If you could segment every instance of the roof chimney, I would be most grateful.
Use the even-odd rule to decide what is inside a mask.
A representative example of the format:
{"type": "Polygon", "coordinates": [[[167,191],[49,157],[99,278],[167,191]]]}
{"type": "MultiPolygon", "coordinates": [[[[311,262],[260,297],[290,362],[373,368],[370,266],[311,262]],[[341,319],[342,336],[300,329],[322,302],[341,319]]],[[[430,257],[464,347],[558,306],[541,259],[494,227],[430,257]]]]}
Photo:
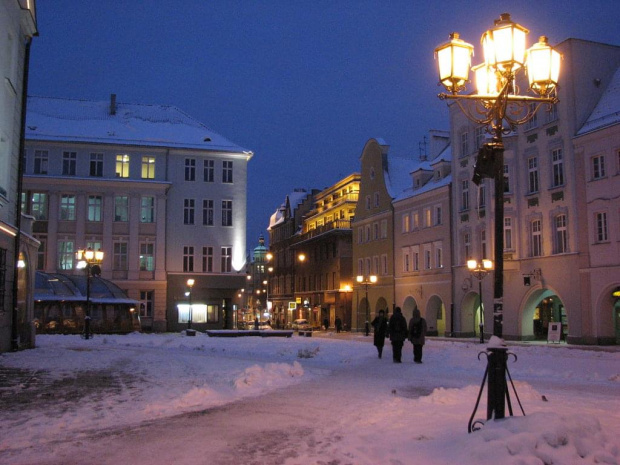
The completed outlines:
{"type": "Polygon", "coordinates": [[[110,115],[115,115],[116,113],[116,94],[111,94],[110,99],[110,115]]]}

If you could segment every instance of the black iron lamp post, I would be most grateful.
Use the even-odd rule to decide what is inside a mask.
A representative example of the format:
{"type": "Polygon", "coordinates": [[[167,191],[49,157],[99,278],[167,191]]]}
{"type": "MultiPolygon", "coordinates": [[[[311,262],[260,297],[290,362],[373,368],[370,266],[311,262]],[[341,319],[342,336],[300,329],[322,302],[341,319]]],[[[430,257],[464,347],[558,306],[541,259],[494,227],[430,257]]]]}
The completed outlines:
{"type": "Polygon", "coordinates": [[[365,331],[365,335],[368,336],[370,331],[369,327],[370,311],[370,306],[368,298],[368,286],[377,282],[377,275],[364,276],[358,275],[356,278],[357,283],[363,285],[365,289],[366,311],[365,331]]]}
{"type": "MultiPolygon", "coordinates": [[[[495,197],[494,254],[495,269],[494,282],[493,335],[501,339],[503,335],[503,271],[504,165],[503,156],[504,152],[503,135],[510,133],[533,117],[544,103],[550,107],[557,102],[557,87],[560,67],[561,55],[550,46],[545,36],[541,36],[538,43],[526,50],[526,37],[528,30],[512,21],[509,14],[504,13],[481,38],[485,58],[483,63],[471,69],[475,73],[477,93],[458,94],[466,90],[474,47],[460,39],[458,33],[451,33],[449,42],[436,48],[435,53],[439,67],[439,80],[449,93],[440,93],[438,98],[454,100],[466,116],[475,123],[485,126],[492,139],[481,148],[475,165],[473,182],[479,184],[483,177],[494,178],[495,197]],[[519,94],[518,81],[526,69],[531,95],[519,94]]],[[[493,340],[488,349],[489,399],[487,418],[504,418],[506,384],[505,379],[507,351],[504,345],[493,340]],[[491,384],[501,379],[499,387],[491,384]],[[501,374],[491,377],[491,372],[501,374]]]]}
{"type": "MultiPolygon", "coordinates": [[[[479,327],[480,331],[480,344],[484,343],[484,316],[482,296],[482,281],[493,268],[493,261],[484,258],[481,263],[475,260],[468,260],[467,263],[468,268],[473,276],[477,278],[479,283],[479,297],[480,319],[479,327]]],[[[474,314],[474,334],[475,332],[475,312],[474,314]]]]}
{"type": "Polygon", "coordinates": [[[86,305],[85,312],[84,331],[83,335],[84,339],[91,339],[90,322],[91,318],[90,305],[90,298],[91,278],[94,276],[101,276],[101,269],[100,264],[102,263],[104,256],[104,252],[100,250],[95,251],[90,247],[86,249],[80,249],[76,252],[77,266],[78,269],[85,269],[87,274],[86,291],[86,305]]]}
{"type": "Polygon", "coordinates": [[[187,336],[194,336],[196,332],[192,328],[193,311],[192,298],[193,287],[195,283],[195,279],[189,278],[186,283],[188,290],[186,294],[188,297],[189,302],[188,317],[188,324],[186,332],[187,336]]]}

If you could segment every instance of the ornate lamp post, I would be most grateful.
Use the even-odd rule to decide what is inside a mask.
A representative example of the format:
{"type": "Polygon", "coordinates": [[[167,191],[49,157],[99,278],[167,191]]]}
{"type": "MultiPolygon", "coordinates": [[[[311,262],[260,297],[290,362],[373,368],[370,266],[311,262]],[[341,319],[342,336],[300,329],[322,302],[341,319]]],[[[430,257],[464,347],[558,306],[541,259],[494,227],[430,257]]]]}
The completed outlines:
{"type": "Polygon", "coordinates": [[[84,330],[84,339],[91,339],[90,324],[91,317],[90,306],[90,298],[91,276],[100,276],[101,272],[100,264],[102,263],[104,256],[104,252],[100,250],[95,251],[90,247],[86,249],[80,249],[76,252],[77,266],[78,269],[86,269],[87,276],[86,297],[85,319],[84,330]]]}
{"type": "Polygon", "coordinates": [[[368,286],[377,282],[377,275],[364,276],[358,275],[356,278],[357,283],[363,285],[365,289],[366,311],[365,331],[365,335],[368,336],[370,331],[369,327],[370,311],[370,306],[368,298],[368,286]]]}
{"type": "Polygon", "coordinates": [[[186,332],[187,336],[194,336],[195,332],[192,328],[193,309],[192,304],[192,295],[193,287],[195,283],[195,279],[189,278],[186,283],[188,288],[187,294],[189,302],[189,306],[188,325],[186,332]]]}
{"type": "MultiPolygon", "coordinates": [[[[467,263],[468,268],[473,276],[477,278],[479,282],[479,290],[480,312],[480,322],[479,326],[480,330],[480,344],[484,343],[484,326],[483,319],[484,315],[482,297],[482,287],[481,285],[482,281],[493,268],[493,261],[484,258],[481,263],[475,260],[468,260],[467,263]]],[[[474,333],[475,331],[475,311],[474,313],[474,333]]]]}
{"type": "MultiPolygon", "coordinates": [[[[504,13],[481,38],[484,54],[484,63],[471,69],[475,72],[477,93],[458,94],[466,90],[474,47],[460,39],[458,33],[451,34],[449,42],[436,48],[435,53],[439,67],[439,80],[448,92],[439,94],[440,99],[455,100],[461,110],[472,122],[486,126],[493,139],[480,149],[474,171],[474,183],[478,184],[483,177],[495,178],[494,260],[495,264],[494,285],[493,336],[503,338],[503,274],[504,160],[503,135],[511,132],[534,116],[543,103],[550,105],[557,103],[557,89],[561,57],[548,43],[547,37],[542,36],[534,46],[526,50],[527,29],[511,21],[509,14],[504,13]],[[517,82],[526,69],[531,95],[520,95],[517,82]]],[[[495,344],[488,352],[489,392],[487,418],[504,418],[504,397],[507,391],[505,378],[507,351],[501,344],[495,344]]]]}

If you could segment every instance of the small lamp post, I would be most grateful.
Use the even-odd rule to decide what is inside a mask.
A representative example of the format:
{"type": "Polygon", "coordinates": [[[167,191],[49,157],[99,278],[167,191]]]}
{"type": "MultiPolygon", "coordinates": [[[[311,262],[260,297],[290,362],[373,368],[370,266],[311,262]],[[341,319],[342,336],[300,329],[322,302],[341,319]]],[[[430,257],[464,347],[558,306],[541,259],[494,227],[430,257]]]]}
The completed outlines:
{"type": "MultiPolygon", "coordinates": [[[[475,260],[469,260],[466,262],[471,274],[479,280],[479,295],[480,321],[479,325],[480,331],[480,344],[484,343],[484,316],[482,296],[482,287],[481,285],[482,281],[493,268],[493,261],[484,258],[481,263],[475,260]]],[[[475,332],[475,311],[474,313],[474,334],[475,332]]]]}
{"type": "Polygon", "coordinates": [[[370,306],[368,298],[368,286],[377,282],[377,276],[375,275],[364,276],[358,275],[356,278],[357,283],[363,285],[365,289],[366,311],[365,331],[365,335],[368,336],[370,331],[369,327],[370,311],[370,306]]]}
{"type": "Polygon", "coordinates": [[[80,249],[76,252],[77,266],[78,269],[85,269],[87,274],[85,318],[84,329],[84,339],[91,339],[90,324],[91,317],[90,306],[90,298],[91,278],[94,276],[100,276],[101,272],[100,264],[102,263],[104,256],[104,252],[100,250],[94,251],[90,246],[86,249],[80,249]]]}
{"type": "Polygon", "coordinates": [[[188,288],[187,297],[188,295],[189,305],[188,326],[186,332],[187,336],[195,336],[196,332],[192,328],[193,309],[192,302],[192,295],[193,287],[195,283],[195,279],[189,278],[186,283],[188,288]]]}
{"type": "MultiPolygon", "coordinates": [[[[482,64],[471,69],[475,72],[477,93],[458,94],[466,90],[474,47],[460,39],[458,33],[451,33],[450,41],[434,49],[439,71],[439,82],[449,92],[439,94],[438,98],[455,100],[461,110],[473,122],[484,126],[493,139],[480,149],[474,169],[473,182],[478,185],[483,177],[494,178],[495,217],[494,222],[494,260],[495,264],[494,285],[493,334],[501,340],[503,336],[503,283],[504,157],[503,135],[511,132],[534,117],[542,104],[547,104],[549,109],[557,102],[557,88],[560,69],[561,55],[549,45],[546,36],[541,36],[538,43],[526,50],[526,37],[528,30],[512,21],[509,14],[504,12],[482,36],[481,41],[485,58],[482,64]],[[520,95],[516,80],[527,70],[529,89],[533,95],[520,95]]],[[[497,344],[491,344],[488,349],[488,365],[489,379],[487,419],[500,419],[505,417],[506,371],[507,349],[497,344]]]]}

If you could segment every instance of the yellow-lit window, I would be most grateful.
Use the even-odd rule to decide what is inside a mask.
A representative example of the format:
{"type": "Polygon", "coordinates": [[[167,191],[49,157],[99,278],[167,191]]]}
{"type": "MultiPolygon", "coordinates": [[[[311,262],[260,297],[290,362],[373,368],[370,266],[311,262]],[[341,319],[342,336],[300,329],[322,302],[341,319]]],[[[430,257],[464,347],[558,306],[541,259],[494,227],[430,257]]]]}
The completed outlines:
{"type": "Polygon", "coordinates": [[[120,154],[116,156],[116,177],[125,178],[129,178],[129,163],[130,159],[129,155],[125,154],[120,154]]]}
{"type": "Polygon", "coordinates": [[[143,156],[142,159],[142,171],[141,175],[142,179],[155,179],[155,157],[143,156]]]}

